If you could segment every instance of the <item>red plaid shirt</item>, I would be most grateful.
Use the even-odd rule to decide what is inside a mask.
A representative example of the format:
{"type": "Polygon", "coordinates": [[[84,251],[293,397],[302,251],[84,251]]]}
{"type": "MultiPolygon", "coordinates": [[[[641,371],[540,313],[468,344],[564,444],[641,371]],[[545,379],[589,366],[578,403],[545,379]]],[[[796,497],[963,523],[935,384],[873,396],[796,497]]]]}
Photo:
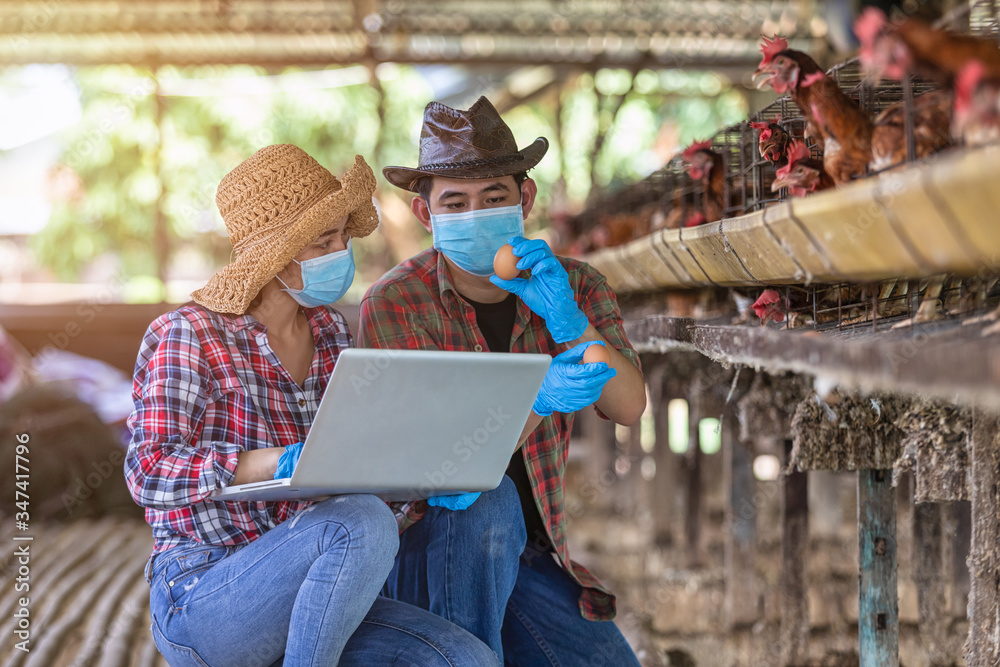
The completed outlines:
{"type": "MultiPolygon", "coordinates": [[[[398,349],[428,349],[482,351],[490,349],[477,326],[474,308],[459,295],[453,284],[445,262],[440,260],[438,251],[431,248],[397,266],[371,287],[362,301],[359,343],[362,347],[398,349]]],[[[565,531],[564,476],[574,414],[554,413],[544,419],[530,436],[522,450],[539,512],[562,566],[584,588],[579,602],[582,615],[591,620],[609,620],[615,617],[615,599],[589,571],[569,558],[565,531]]],[[[583,262],[561,258],[581,308],[604,338],[638,367],[639,361],[625,334],[615,296],[602,274],[583,262]]],[[[553,341],[540,317],[532,313],[519,299],[510,345],[510,352],[558,354],[564,348],[553,341]]],[[[408,509],[402,528],[420,520],[426,511],[426,503],[418,502],[408,509]]]]}
{"type": "Polygon", "coordinates": [[[267,343],[266,329],[254,317],[217,314],[195,304],[162,315],[150,325],[141,346],[134,375],[134,410],[127,422],[133,433],[124,464],[127,482],[135,502],[146,508],[146,518],[154,530],[154,553],[191,542],[240,548],[308,506],[310,502],[215,502],[210,493],[233,482],[239,452],[303,442],[341,350],[354,344],[346,322],[340,312],[325,308],[306,309],[316,348],[306,380],[301,387],[291,378],[267,343]]]}

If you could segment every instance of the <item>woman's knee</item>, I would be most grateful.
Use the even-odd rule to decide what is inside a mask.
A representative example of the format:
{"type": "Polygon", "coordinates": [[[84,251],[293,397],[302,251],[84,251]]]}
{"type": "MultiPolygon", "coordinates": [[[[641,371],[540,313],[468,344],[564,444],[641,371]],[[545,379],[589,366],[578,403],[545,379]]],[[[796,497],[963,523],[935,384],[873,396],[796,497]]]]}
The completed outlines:
{"type": "Polygon", "coordinates": [[[363,548],[374,553],[385,552],[389,553],[391,559],[395,554],[398,547],[398,528],[394,513],[385,502],[375,496],[364,494],[333,496],[311,506],[290,520],[294,522],[299,518],[308,523],[337,525],[338,530],[326,533],[331,537],[341,535],[348,536],[352,545],[357,548],[363,548]]]}

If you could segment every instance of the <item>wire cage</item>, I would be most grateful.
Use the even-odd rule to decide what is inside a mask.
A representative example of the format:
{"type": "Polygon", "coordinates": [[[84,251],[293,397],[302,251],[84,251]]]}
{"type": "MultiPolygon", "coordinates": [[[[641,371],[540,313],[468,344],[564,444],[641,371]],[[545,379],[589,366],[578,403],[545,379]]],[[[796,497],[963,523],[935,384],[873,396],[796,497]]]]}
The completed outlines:
{"type": "MultiPolygon", "coordinates": [[[[805,139],[805,121],[800,110],[788,95],[750,115],[748,120],[722,129],[711,138],[711,149],[723,174],[721,192],[708,192],[701,182],[695,182],[685,170],[683,158],[679,155],[645,179],[615,192],[604,194],[583,212],[568,221],[568,233],[577,240],[570,251],[582,253],[629,242],[664,227],[683,226],[751,213],[788,198],[788,191],[772,192],[771,186],[775,179],[775,166],[760,156],[758,149],[759,132],[750,126],[750,122],[774,122],[793,139],[805,139]],[[696,217],[691,213],[708,209],[706,202],[715,200],[721,214],[696,217]]],[[[908,150],[904,162],[888,165],[887,170],[915,160],[914,99],[937,88],[934,82],[917,77],[899,81],[884,79],[876,83],[867,78],[856,57],[829,68],[827,75],[872,118],[895,104],[901,104],[908,132],[908,150]]],[[[983,0],[958,9],[937,22],[937,26],[1000,40],[1000,9],[996,0],[983,0]]],[[[812,145],[814,158],[820,156],[812,145]]]]}
{"type": "MultiPolygon", "coordinates": [[[[994,275],[971,278],[943,274],[920,280],[891,280],[867,284],[845,283],[782,286],[776,289],[787,312],[782,324],[786,328],[806,327],[826,332],[833,330],[882,332],[905,327],[911,329],[933,322],[938,326],[953,326],[957,324],[990,322],[1000,303],[1000,276],[994,275]]],[[[973,335],[980,335],[977,327],[973,335]]]]}

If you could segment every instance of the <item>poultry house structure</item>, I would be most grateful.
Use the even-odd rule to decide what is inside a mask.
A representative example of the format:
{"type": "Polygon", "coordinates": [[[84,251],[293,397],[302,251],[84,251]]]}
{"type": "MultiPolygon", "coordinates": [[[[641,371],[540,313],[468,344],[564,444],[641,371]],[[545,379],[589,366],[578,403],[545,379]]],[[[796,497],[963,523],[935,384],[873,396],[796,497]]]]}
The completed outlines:
{"type": "MultiPolygon", "coordinates": [[[[741,525],[739,508],[756,503],[739,470],[749,457],[769,452],[782,461],[780,579],[774,601],[782,621],[770,649],[758,651],[749,664],[819,664],[808,646],[820,633],[804,611],[812,607],[803,552],[807,470],[857,473],[857,651],[838,664],[1000,665],[1000,650],[991,639],[1000,629],[997,484],[1000,455],[1000,214],[1000,22],[995,3],[972,2],[930,25],[913,18],[863,12],[854,27],[862,45],[858,56],[825,70],[778,35],[763,35],[755,84],[780,94],[777,100],[708,139],[691,144],[647,178],[596,198],[584,211],[560,224],[557,245],[600,269],[618,295],[629,338],[640,350],[655,416],[673,399],[686,399],[692,424],[702,416],[719,417],[725,460],[726,518],[744,527],[726,536],[724,620],[730,627],[761,622],[761,591],[741,556],[753,551],[760,524],[741,525]],[[906,566],[917,584],[919,647],[903,648],[897,575],[902,541],[914,549],[906,566]],[[896,484],[911,474],[909,526],[896,525],[896,484]],[[946,588],[960,595],[946,604],[937,593],[946,588]]],[[[683,464],[657,458],[657,466],[678,465],[685,527],[670,533],[697,553],[702,455],[689,449],[683,464]]],[[[677,635],[673,646],[694,645],[677,635]]]]}
{"type": "MultiPolygon", "coordinates": [[[[963,102],[952,97],[960,82],[942,82],[926,67],[894,79],[884,75],[876,84],[858,57],[820,73],[814,62],[813,86],[820,77],[842,97],[829,116],[846,115],[843,126],[868,126],[864,149],[840,175],[809,171],[801,147],[795,176],[813,179],[803,188],[785,167],[793,140],[809,147],[811,160],[830,165],[832,149],[823,151],[823,137],[809,132],[814,104],[801,108],[792,92],[705,141],[694,143],[644,180],[604,196],[580,214],[560,225],[566,229],[558,241],[564,253],[584,256],[607,275],[617,290],[639,294],[666,288],[732,286],[764,288],[781,284],[789,310],[801,313],[786,325],[841,326],[865,323],[877,328],[879,318],[904,315],[919,322],[982,308],[997,282],[978,275],[996,272],[997,238],[981,215],[962,215],[976,204],[975,198],[954,205],[945,195],[958,192],[947,183],[953,179],[962,190],[978,190],[983,213],[991,212],[988,182],[996,170],[995,140],[967,140],[971,133],[955,130],[963,102]],[[864,246],[881,261],[853,261],[857,246],[864,246]],[[852,189],[820,194],[835,183],[852,189]],[[931,174],[940,174],[944,180],[924,187],[931,174]],[[920,308],[923,295],[938,305],[920,308]],[[845,221],[824,227],[824,220],[834,217],[845,221]],[[817,216],[799,214],[815,208],[817,216]]],[[[976,126],[976,133],[994,136],[997,128],[995,77],[988,73],[961,96],[988,98],[989,112],[976,126]]],[[[978,28],[996,50],[995,25],[984,21],[978,28]]],[[[774,40],[762,39],[765,62],[774,51],[774,40]]]]}

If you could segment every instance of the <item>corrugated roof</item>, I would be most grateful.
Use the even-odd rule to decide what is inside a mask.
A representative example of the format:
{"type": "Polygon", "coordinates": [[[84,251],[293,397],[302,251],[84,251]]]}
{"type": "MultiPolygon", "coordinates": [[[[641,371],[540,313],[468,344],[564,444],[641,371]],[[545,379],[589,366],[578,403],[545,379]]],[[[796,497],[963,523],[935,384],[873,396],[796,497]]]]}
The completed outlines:
{"type": "Polygon", "coordinates": [[[280,2],[242,1],[201,2],[182,0],[124,2],[68,0],[46,3],[18,1],[0,3],[0,63],[62,62],[79,64],[126,63],[310,65],[363,62],[464,63],[575,63],[629,66],[704,66],[751,63],[757,58],[757,44],[761,31],[806,39],[810,17],[800,14],[802,3],[780,2],[609,0],[543,0],[509,3],[509,10],[500,11],[496,0],[305,0],[280,2]]]}

